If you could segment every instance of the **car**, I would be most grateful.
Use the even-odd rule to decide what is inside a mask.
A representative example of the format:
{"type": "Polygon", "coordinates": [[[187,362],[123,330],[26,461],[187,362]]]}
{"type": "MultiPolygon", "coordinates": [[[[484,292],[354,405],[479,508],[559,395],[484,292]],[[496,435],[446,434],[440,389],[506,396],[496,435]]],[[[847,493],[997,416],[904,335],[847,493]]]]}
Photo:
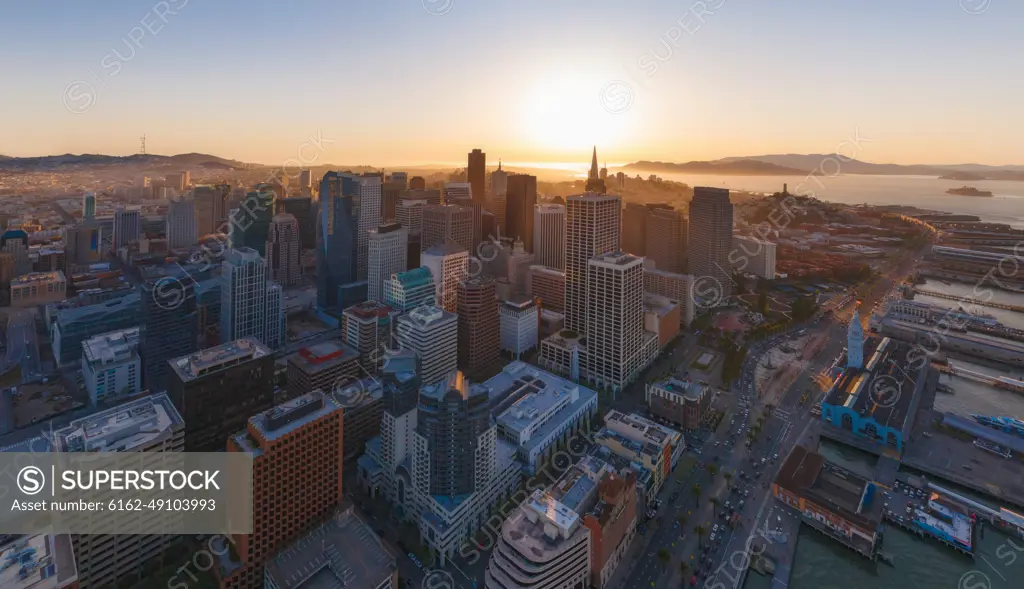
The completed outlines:
{"type": "Polygon", "coordinates": [[[712,543],[713,542],[716,540],[716,536],[715,533],[711,533],[709,537],[709,539],[712,543]]]}
{"type": "Polygon", "coordinates": [[[714,532],[718,532],[719,530],[719,525],[717,524],[716,523],[713,527],[712,531],[714,532]]]}

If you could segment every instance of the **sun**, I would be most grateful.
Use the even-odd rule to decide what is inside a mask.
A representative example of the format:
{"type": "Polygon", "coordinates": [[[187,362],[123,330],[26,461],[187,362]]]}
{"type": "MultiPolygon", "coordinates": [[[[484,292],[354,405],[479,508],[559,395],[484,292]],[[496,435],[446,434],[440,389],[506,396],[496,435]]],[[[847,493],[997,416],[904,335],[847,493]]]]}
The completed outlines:
{"type": "Polygon", "coordinates": [[[594,145],[610,148],[622,137],[629,121],[629,112],[611,112],[602,106],[601,95],[604,84],[597,81],[569,77],[564,79],[551,79],[546,83],[536,86],[523,98],[520,127],[524,132],[524,140],[542,154],[557,155],[578,153],[582,148],[594,145]]]}

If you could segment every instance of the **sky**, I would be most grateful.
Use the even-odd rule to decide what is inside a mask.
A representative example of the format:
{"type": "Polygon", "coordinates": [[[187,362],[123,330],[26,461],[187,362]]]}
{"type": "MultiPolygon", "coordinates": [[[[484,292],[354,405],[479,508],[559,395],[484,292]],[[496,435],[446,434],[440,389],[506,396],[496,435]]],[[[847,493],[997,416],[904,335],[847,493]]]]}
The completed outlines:
{"type": "Polygon", "coordinates": [[[145,133],[148,153],[168,154],[199,152],[271,166],[294,157],[306,165],[329,163],[378,166],[462,162],[473,147],[487,151],[489,163],[587,161],[595,143],[603,160],[620,163],[638,160],[685,161],[773,153],[831,153],[855,137],[870,139],[855,156],[865,161],[899,163],[1024,165],[1024,79],[1022,75],[1024,3],[1019,0],[324,0],[261,1],[241,0],[35,0],[5,3],[0,24],[0,71],[5,72],[0,111],[0,155],[25,156],[77,153],[133,154],[145,133]]]}

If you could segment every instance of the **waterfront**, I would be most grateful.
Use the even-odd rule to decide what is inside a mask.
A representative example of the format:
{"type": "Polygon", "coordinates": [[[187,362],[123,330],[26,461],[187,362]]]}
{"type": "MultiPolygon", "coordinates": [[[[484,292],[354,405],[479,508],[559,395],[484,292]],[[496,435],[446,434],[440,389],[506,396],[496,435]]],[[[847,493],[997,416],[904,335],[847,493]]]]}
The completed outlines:
{"type": "MultiPolygon", "coordinates": [[[[1024,418],[1024,394],[983,384],[963,377],[943,375],[940,382],[951,387],[954,394],[937,393],[935,397],[934,408],[942,412],[952,412],[968,418],[971,413],[996,416],[1005,416],[1024,418]]],[[[995,376],[1004,375],[1024,380],[1024,369],[1008,367],[994,368],[953,357],[954,364],[973,371],[995,376]]]]}
{"type": "MultiPolygon", "coordinates": [[[[1012,292],[1000,289],[989,283],[978,285],[972,283],[950,282],[948,284],[930,277],[923,284],[915,285],[921,289],[959,297],[966,297],[975,301],[983,301],[1024,307],[1024,294],[1012,292]]],[[[1024,314],[1010,310],[986,306],[979,303],[966,302],[962,305],[973,313],[981,312],[990,315],[1008,327],[1019,329],[1024,329],[1024,314]]],[[[948,299],[917,294],[914,299],[916,301],[945,308],[954,308],[958,306],[958,302],[948,299]]]]}

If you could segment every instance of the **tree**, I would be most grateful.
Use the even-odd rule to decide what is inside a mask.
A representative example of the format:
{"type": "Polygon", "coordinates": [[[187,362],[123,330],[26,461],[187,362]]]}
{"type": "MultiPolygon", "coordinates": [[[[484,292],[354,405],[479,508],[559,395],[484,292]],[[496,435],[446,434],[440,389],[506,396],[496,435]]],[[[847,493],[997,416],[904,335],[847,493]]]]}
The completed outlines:
{"type": "Polygon", "coordinates": [[[688,563],[684,561],[680,561],[680,572],[681,576],[685,579],[689,572],[690,567],[688,563]]]}
{"type": "Polygon", "coordinates": [[[728,472],[724,472],[724,477],[727,483],[727,485],[731,484],[731,481],[733,477],[732,473],[728,472]]]}
{"type": "Polygon", "coordinates": [[[720,505],[720,501],[717,497],[713,496],[709,498],[709,501],[712,505],[715,510],[720,505]]]}
{"type": "Polygon", "coordinates": [[[717,465],[713,464],[708,464],[707,469],[709,473],[712,477],[716,476],[718,472],[718,468],[717,465]]]}
{"type": "Polygon", "coordinates": [[[659,560],[663,566],[667,566],[670,560],[670,556],[668,550],[663,548],[658,551],[658,556],[659,560]]]}
{"type": "Polygon", "coordinates": [[[685,528],[685,527],[688,522],[688,517],[685,515],[678,515],[677,519],[678,524],[679,522],[680,528],[685,528]]]}
{"type": "Polygon", "coordinates": [[[694,484],[691,491],[699,506],[699,500],[702,492],[699,484],[694,484]]]}
{"type": "Polygon", "coordinates": [[[703,548],[702,539],[706,531],[703,525],[698,525],[694,527],[694,532],[698,537],[700,547],[703,548]]]}

